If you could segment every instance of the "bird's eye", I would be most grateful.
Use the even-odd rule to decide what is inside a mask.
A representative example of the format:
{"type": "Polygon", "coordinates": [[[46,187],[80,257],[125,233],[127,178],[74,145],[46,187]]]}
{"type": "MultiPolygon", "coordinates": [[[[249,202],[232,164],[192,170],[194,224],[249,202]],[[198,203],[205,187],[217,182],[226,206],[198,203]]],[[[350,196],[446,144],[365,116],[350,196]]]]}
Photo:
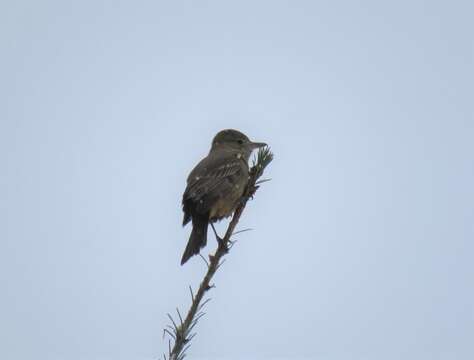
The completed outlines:
{"type": "Polygon", "coordinates": [[[238,139],[240,140],[237,140],[238,144],[242,145],[243,144],[243,140],[242,139],[238,139]]]}

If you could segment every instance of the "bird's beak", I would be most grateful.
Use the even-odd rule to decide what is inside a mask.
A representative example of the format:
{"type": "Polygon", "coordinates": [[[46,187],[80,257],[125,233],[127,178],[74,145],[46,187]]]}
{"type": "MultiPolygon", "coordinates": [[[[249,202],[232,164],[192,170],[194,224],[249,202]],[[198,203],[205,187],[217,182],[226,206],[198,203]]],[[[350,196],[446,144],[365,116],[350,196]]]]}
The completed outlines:
{"type": "Polygon", "coordinates": [[[267,144],[262,142],[250,142],[249,144],[252,150],[255,149],[261,148],[267,146],[267,144]]]}

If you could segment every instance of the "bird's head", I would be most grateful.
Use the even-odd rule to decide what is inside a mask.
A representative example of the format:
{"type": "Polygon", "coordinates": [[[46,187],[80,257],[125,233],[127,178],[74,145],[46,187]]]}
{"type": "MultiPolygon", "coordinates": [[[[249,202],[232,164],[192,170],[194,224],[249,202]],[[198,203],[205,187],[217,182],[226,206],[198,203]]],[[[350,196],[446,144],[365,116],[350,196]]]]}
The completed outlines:
{"type": "Polygon", "coordinates": [[[221,131],[215,135],[212,144],[211,151],[218,149],[229,151],[233,151],[241,153],[248,160],[253,150],[266,146],[267,144],[260,142],[252,142],[246,135],[239,131],[231,129],[227,129],[221,131]]]}

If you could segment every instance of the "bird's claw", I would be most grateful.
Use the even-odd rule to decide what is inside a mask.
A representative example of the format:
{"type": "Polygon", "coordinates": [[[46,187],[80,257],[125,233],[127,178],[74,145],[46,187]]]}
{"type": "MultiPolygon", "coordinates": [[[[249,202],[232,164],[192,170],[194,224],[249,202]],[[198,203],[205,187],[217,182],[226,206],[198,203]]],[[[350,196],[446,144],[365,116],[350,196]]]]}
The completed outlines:
{"type": "Polygon", "coordinates": [[[259,187],[259,186],[254,185],[256,186],[253,186],[253,187],[249,189],[248,198],[252,200],[253,200],[255,194],[259,187]]]}
{"type": "Polygon", "coordinates": [[[221,249],[223,249],[224,253],[228,253],[229,249],[228,245],[226,243],[222,238],[218,237],[217,236],[218,247],[221,249]]]}

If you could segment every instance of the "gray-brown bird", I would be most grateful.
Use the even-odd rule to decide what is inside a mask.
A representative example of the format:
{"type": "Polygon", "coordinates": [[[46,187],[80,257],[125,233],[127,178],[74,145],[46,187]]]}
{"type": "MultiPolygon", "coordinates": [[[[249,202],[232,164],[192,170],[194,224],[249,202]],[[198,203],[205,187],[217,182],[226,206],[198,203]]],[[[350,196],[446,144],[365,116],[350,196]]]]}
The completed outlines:
{"type": "Polygon", "coordinates": [[[249,177],[249,170],[248,161],[253,150],[265,146],[265,143],[252,142],[245,134],[233,129],[221,130],[214,138],[209,154],[197,164],[188,177],[187,186],[183,195],[182,203],[184,215],[183,226],[192,221],[192,231],[181,261],[181,266],[191,257],[199,253],[200,249],[207,244],[207,232],[209,223],[230,216],[237,206],[246,187],[249,177]]]}

